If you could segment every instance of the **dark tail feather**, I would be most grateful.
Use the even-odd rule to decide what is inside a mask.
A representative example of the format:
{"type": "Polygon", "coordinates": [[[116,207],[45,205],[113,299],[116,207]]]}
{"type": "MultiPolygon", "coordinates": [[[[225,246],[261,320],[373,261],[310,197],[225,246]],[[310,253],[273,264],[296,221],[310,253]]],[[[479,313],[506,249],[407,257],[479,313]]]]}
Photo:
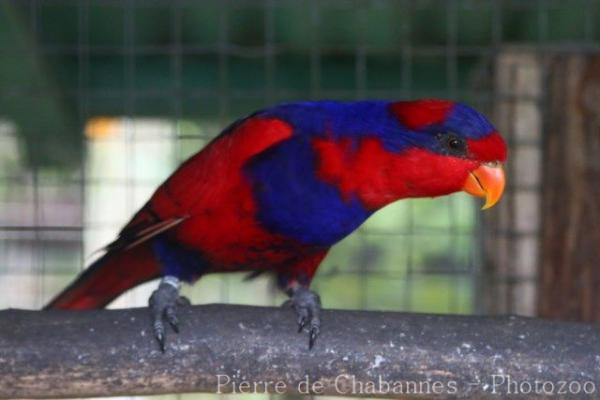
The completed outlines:
{"type": "Polygon", "coordinates": [[[102,308],[130,288],[160,276],[160,269],[149,244],[145,243],[127,250],[107,253],[82,272],[77,279],[51,301],[43,309],[69,309],[78,310],[102,308]]]}

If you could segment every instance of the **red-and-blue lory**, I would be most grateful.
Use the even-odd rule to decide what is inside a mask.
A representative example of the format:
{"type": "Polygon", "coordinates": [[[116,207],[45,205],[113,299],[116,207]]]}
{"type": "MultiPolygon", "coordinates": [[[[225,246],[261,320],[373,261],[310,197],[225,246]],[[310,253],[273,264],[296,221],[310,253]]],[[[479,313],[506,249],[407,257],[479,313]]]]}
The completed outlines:
{"type": "Polygon", "coordinates": [[[46,307],[53,309],[89,309],[103,307],[125,291],[145,281],[163,277],[150,299],[154,333],[164,350],[166,320],[177,330],[180,281],[192,283],[205,274],[216,272],[251,271],[255,273],[266,271],[275,274],[280,287],[289,295],[301,329],[307,328],[311,348],[320,330],[320,298],[308,288],[316,270],[332,246],[350,234],[379,209],[399,199],[440,196],[462,191],[485,198],[485,209],[498,202],[504,188],[505,178],[502,165],[508,155],[505,142],[493,126],[481,113],[461,103],[443,100],[420,100],[416,101],[363,101],[351,102],[317,101],[282,104],[256,112],[233,123],[209,144],[182,164],[158,189],[122,230],[117,239],[106,247],[105,253],[46,307]]]}

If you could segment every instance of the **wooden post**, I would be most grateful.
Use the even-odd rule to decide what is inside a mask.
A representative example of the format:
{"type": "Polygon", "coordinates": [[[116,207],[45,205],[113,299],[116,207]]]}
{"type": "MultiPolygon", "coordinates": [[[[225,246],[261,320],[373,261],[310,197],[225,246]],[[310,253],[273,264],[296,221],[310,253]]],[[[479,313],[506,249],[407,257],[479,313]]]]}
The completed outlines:
{"type": "Polygon", "coordinates": [[[518,314],[587,321],[600,321],[600,56],[583,52],[522,47],[505,49],[497,56],[495,80],[495,123],[509,141],[508,184],[505,199],[486,217],[485,244],[487,287],[486,310],[498,313],[514,312],[518,314]]]}
{"type": "Polygon", "coordinates": [[[543,226],[541,250],[541,289],[539,299],[540,315],[554,318],[591,321],[600,321],[600,55],[566,54],[554,56],[549,66],[548,87],[548,105],[546,117],[544,148],[544,174],[542,194],[542,216],[543,226]]]}

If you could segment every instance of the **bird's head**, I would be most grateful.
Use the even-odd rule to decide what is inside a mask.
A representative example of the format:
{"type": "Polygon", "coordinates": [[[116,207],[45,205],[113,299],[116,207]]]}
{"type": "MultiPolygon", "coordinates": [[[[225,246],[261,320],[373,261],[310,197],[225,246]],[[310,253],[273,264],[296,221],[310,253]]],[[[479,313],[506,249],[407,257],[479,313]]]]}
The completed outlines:
{"type": "Polygon", "coordinates": [[[405,143],[409,144],[402,157],[398,157],[396,168],[405,169],[396,173],[404,174],[404,178],[412,188],[413,192],[409,197],[437,196],[459,191],[464,191],[472,195],[485,198],[484,209],[492,207],[500,198],[505,186],[505,177],[503,166],[507,156],[507,148],[503,139],[487,119],[479,112],[461,103],[434,99],[430,100],[406,101],[390,103],[389,109],[398,121],[402,130],[398,136],[405,143]],[[404,161],[409,160],[420,168],[411,172],[406,170],[412,168],[404,161]]]}
{"type": "Polygon", "coordinates": [[[318,156],[317,173],[321,179],[337,186],[345,198],[357,198],[367,208],[375,210],[401,198],[434,197],[464,191],[472,195],[486,198],[483,208],[492,207],[501,197],[506,182],[503,167],[507,154],[506,144],[493,126],[481,113],[461,103],[433,99],[413,101],[356,103],[347,110],[347,115],[332,122],[333,130],[341,135],[320,135],[312,141],[318,156]]]}

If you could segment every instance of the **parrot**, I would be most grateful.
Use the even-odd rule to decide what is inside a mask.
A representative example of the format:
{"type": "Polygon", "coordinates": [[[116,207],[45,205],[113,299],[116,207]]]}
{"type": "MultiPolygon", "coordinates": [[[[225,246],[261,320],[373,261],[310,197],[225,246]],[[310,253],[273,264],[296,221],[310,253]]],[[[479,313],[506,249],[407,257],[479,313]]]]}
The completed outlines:
{"type": "Polygon", "coordinates": [[[128,289],[150,280],[161,279],[148,301],[153,335],[164,353],[168,327],[179,333],[178,309],[187,302],[180,294],[182,282],[192,284],[206,274],[227,272],[270,273],[289,299],[288,303],[295,313],[298,330],[308,335],[308,346],[311,350],[321,330],[321,299],[309,286],[319,266],[332,247],[354,231],[378,210],[395,201],[410,198],[436,197],[462,191],[485,200],[484,209],[492,207],[501,198],[505,185],[504,164],[507,158],[507,144],[485,115],[465,104],[445,99],[421,99],[417,100],[299,101],[270,106],[233,122],[209,143],[180,165],[156,190],[150,198],[122,229],[115,240],[102,249],[103,254],[87,268],[44,308],[80,310],[102,308],[128,289]]]}

